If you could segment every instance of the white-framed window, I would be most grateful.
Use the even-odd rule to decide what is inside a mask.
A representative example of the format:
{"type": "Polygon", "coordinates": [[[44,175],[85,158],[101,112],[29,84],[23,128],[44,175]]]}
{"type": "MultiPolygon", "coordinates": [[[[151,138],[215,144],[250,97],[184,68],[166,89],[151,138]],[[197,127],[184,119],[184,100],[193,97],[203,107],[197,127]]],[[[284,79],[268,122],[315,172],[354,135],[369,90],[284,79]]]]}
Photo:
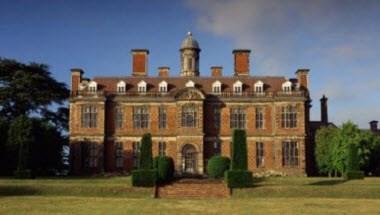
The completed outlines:
{"type": "Polygon", "coordinates": [[[195,83],[194,82],[190,80],[190,81],[187,82],[185,86],[188,87],[195,87],[195,83]]]}
{"type": "Polygon", "coordinates": [[[88,86],[88,91],[91,92],[96,92],[97,90],[97,83],[95,81],[91,81],[88,86]]]}
{"type": "Polygon", "coordinates": [[[159,84],[159,92],[161,93],[165,93],[169,90],[167,88],[168,85],[166,81],[161,81],[159,84]]]}
{"type": "Polygon", "coordinates": [[[221,87],[222,85],[220,81],[215,81],[212,85],[212,92],[215,94],[220,94],[221,92],[221,87]]]}
{"type": "Polygon", "coordinates": [[[255,125],[256,129],[264,129],[264,108],[262,107],[256,107],[255,110],[255,125]]]}
{"type": "Polygon", "coordinates": [[[257,94],[263,94],[264,92],[264,83],[261,81],[257,81],[254,85],[254,92],[257,94]]]}
{"type": "Polygon", "coordinates": [[[158,151],[159,156],[166,156],[166,142],[160,141],[159,144],[159,148],[158,146],[159,151],[159,153],[158,151]]]}
{"type": "Polygon", "coordinates": [[[242,82],[238,80],[239,81],[236,81],[233,85],[233,91],[235,95],[241,95],[242,93],[242,86],[243,86],[242,82]]]}
{"type": "Polygon", "coordinates": [[[159,128],[162,129],[166,128],[167,126],[167,118],[166,107],[164,106],[160,106],[159,109],[159,128]]]}
{"type": "Polygon", "coordinates": [[[126,90],[126,83],[123,81],[119,81],[117,84],[117,93],[124,93],[126,90]]]}
{"type": "Polygon", "coordinates": [[[299,166],[299,151],[297,142],[292,140],[287,140],[282,142],[282,162],[283,166],[290,167],[295,167],[299,166]]]}
{"type": "Polygon", "coordinates": [[[141,146],[141,142],[137,141],[136,141],[132,143],[132,150],[133,162],[133,166],[134,168],[138,168],[139,166],[140,152],[141,146]]]}
{"type": "Polygon", "coordinates": [[[115,152],[116,164],[116,168],[122,168],[124,165],[123,147],[123,146],[122,142],[116,142],[115,147],[115,152]]]}
{"type": "Polygon", "coordinates": [[[265,156],[264,152],[265,154],[264,143],[262,142],[256,142],[256,166],[257,168],[264,167],[264,162],[265,156]]]}
{"type": "Polygon", "coordinates": [[[116,129],[120,129],[123,128],[123,110],[122,106],[116,106],[115,109],[115,125],[116,129]]]}
{"type": "Polygon", "coordinates": [[[282,88],[283,92],[287,93],[291,93],[292,89],[292,83],[289,81],[287,81],[282,84],[282,88]]]}
{"type": "Polygon", "coordinates": [[[230,128],[235,129],[245,129],[246,127],[246,115],[245,108],[243,107],[234,107],[230,109],[230,128]]]}
{"type": "Polygon", "coordinates": [[[138,92],[141,93],[145,93],[147,90],[147,83],[146,82],[142,80],[142,81],[139,82],[137,88],[138,86],[138,92]]]}

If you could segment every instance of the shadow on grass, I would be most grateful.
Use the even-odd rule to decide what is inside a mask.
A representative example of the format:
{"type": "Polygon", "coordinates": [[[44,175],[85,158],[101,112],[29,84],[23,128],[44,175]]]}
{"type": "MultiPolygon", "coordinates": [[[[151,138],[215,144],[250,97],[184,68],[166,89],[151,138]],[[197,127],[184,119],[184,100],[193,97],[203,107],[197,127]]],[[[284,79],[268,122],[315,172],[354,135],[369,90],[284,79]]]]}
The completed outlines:
{"type": "Polygon", "coordinates": [[[326,186],[335,185],[342,184],[346,182],[346,180],[340,179],[333,179],[331,180],[325,180],[314,182],[307,185],[311,185],[326,186]]]}
{"type": "Polygon", "coordinates": [[[0,197],[9,196],[18,196],[35,195],[39,195],[40,193],[38,189],[33,188],[29,186],[0,186],[0,197]]]}

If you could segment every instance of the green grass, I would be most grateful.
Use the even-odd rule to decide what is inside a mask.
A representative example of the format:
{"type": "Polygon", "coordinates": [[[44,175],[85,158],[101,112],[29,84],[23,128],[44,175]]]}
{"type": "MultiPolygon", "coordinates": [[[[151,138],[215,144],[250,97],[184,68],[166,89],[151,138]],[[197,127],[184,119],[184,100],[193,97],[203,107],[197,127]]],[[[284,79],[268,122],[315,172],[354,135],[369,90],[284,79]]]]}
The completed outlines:
{"type": "Polygon", "coordinates": [[[0,214],[140,214],[278,214],[380,214],[380,178],[368,178],[361,180],[344,181],[339,179],[317,178],[301,178],[281,177],[262,180],[256,179],[255,187],[244,189],[234,189],[234,197],[223,199],[151,199],[153,189],[149,188],[135,188],[131,187],[130,177],[113,177],[111,178],[81,178],[25,180],[7,179],[0,179],[0,214]]]}

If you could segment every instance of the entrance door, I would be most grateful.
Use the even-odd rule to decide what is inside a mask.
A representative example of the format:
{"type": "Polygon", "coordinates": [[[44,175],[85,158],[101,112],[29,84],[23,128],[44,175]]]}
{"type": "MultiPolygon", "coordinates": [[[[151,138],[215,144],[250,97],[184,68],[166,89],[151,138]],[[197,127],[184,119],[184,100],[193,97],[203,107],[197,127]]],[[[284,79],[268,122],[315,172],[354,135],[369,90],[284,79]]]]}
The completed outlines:
{"type": "Polygon", "coordinates": [[[195,174],[196,172],[196,163],[197,155],[196,150],[194,146],[189,144],[187,144],[183,147],[182,152],[182,161],[183,173],[188,174],[195,174]]]}

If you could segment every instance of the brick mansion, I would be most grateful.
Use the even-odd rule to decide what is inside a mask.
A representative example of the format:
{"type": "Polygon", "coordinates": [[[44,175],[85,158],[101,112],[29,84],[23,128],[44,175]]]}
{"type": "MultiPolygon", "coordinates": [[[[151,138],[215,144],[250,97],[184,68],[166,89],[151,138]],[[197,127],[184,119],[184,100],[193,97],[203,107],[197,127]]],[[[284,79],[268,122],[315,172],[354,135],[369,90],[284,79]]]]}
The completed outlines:
{"type": "Polygon", "coordinates": [[[180,46],[180,70],[178,75],[171,74],[170,67],[159,67],[157,76],[148,76],[148,63],[149,49],[131,49],[132,61],[132,70],[129,76],[85,78],[82,69],[71,69],[70,126],[70,145],[71,167],[74,174],[123,171],[128,172],[138,167],[140,141],[143,133],[151,133],[153,144],[153,156],[164,155],[171,157],[174,161],[176,175],[194,175],[205,174],[208,159],[215,155],[221,155],[230,157],[231,149],[232,133],[234,129],[245,129],[247,133],[248,166],[250,171],[257,173],[268,171],[280,172],[286,175],[307,175],[313,147],[309,140],[309,113],[310,105],[308,69],[300,69],[295,72],[295,77],[289,78],[277,76],[257,76],[250,71],[250,50],[240,49],[232,51],[234,69],[232,77],[223,75],[223,68],[219,66],[211,67],[210,76],[200,76],[199,63],[201,50],[199,44],[189,32],[180,46]]]}

